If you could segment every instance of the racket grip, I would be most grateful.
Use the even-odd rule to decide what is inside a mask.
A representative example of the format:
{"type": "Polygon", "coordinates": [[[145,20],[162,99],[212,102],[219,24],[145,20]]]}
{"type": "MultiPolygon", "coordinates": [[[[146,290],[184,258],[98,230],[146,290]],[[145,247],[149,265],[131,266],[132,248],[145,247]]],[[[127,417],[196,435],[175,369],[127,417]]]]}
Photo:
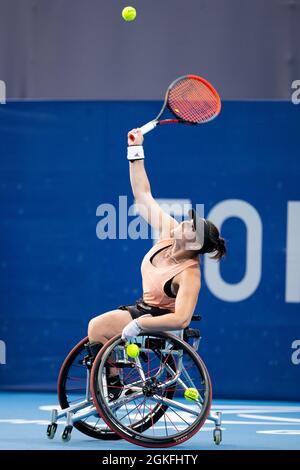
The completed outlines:
{"type": "Polygon", "coordinates": [[[157,125],[157,121],[151,121],[141,127],[141,131],[143,135],[144,135],[149,132],[153,130],[156,126],[157,125]]]}
{"type": "MultiPolygon", "coordinates": [[[[143,135],[149,132],[155,128],[158,122],[156,121],[151,121],[141,127],[140,129],[143,135]]],[[[134,142],[135,138],[136,137],[132,134],[130,134],[129,137],[132,142],[134,142]]]]}

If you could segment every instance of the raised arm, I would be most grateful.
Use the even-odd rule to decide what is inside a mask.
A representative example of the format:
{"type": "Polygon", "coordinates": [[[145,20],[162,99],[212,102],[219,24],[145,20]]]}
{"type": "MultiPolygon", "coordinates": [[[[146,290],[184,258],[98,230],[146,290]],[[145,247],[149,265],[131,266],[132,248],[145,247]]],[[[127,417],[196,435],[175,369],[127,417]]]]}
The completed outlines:
{"type": "MultiPolygon", "coordinates": [[[[171,237],[171,231],[178,225],[177,221],[161,209],[159,205],[152,196],[150,184],[147,176],[144,164],[144,158],[140,159],[134,159],[129,162],[130,172],[130,181],[138,212],[153,228],[159,231],[161,237],[171,237]]],[[[140,129],[134,129],[128,133],[128,146],[134,146],[141,151],[144,139],[140,129]],[[129,134],[134,134],[136,139],[132,142],[129,138],[129,134]]]]}

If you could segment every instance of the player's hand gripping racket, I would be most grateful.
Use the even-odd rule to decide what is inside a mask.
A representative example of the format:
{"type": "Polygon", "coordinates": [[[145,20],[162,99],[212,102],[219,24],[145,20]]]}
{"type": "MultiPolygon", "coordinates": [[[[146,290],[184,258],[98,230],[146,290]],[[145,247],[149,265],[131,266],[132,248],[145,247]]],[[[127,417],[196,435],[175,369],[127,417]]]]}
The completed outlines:
{"type": "MultiPolygon", "coordinates": [[[[193,75],[185,75],[177,79],[169,86],[165,96],[165,100],[161,110],[156,118],[141,127],[142,135],[154,129],[159,124],[177,123],[198,124],[205,123],[213,119],[220,113],[221,107],[221,101],[217,92],[209,82],[199,76],[193,75]],[[172,113],[175,119],[165,119],[161,120],[162,115],[167,108],[172,113]]],[[[134,142],[135,136],[130,133],[129,138],[134,142]]]]}

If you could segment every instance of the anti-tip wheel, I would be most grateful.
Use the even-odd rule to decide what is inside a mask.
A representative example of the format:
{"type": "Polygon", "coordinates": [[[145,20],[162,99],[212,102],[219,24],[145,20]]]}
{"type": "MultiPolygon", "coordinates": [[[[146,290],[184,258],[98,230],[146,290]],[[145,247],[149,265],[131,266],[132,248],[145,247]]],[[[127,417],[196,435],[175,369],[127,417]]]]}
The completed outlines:
{"type": "Polygon", "coordinates": [[[63,434],[62,432],[61,439],[65,442],[66,442],[70,441],[71,437],[71,433],[73,428],[72,426],[66,426],[64,429],[63,434]]]}
{"type": "Polygon", "coordinates": [[[53,439],[55,435],[57,428],[57,423],[51,423],[53,424],[49,424],[47,428],[46,434],[48,438],[49,439],[53,439]]]}
{"type": "Polygon", "coordinates": [[[222,433],[221,429],[214,429],[213,434],[214,441],[216,445],[219,445],[221,443],[222,439],[222,433]]]}

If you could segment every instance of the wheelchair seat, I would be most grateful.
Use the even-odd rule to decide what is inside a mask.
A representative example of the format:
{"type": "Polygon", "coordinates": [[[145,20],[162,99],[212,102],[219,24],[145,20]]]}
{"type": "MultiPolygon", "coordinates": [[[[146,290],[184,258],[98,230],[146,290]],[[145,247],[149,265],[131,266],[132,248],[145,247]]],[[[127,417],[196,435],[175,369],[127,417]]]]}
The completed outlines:
{"type": "MultiPolygon", "coordinates": [[[[194,349],[198,349],[201,337],[201,334],[199,329],[191,328],[193,327],[188,326],[183,330],[182,335],[182,339],[188,343],[190,338],[194,339],[193,340],[193,345],[194,349]]],[[[200,321],[202,318],[199,314],[194,314],[191,321],[200,321]]]]}
{"type": "Polygon", "coordinates": [[[200,321],[202,318],[202,316],[198,314],[194,314],[192,317],[192,320],[190,321],[200,321]]]}

